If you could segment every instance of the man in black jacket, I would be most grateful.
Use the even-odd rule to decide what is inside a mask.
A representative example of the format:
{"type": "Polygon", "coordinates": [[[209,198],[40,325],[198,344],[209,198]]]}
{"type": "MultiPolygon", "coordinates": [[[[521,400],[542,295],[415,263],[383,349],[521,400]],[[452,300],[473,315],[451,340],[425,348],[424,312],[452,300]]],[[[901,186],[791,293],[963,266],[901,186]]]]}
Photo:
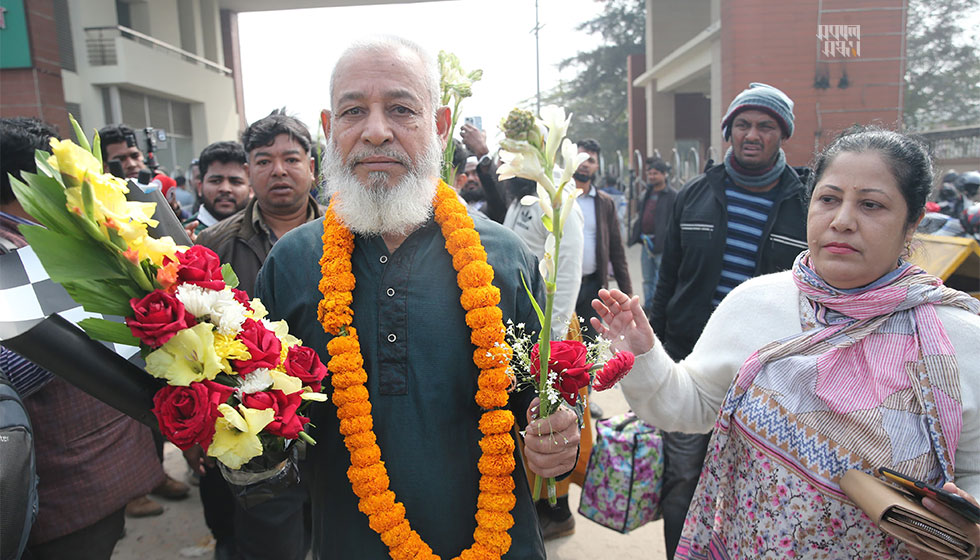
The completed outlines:
{"type": "Polygon", "coordinates": [[[643,280],[643,300],[644,310],[650,315],[658,279],[670,216],[677,193],[678,192],[668,186],[667,181],[669,167],[662,159],[651,157],[646,160],[646,171],[647,187],[639,208],[640,215],[634,224],[627,244],[631,246],[642,241],[643,245],[641,257],[643,280]]]}
{"type": "MultiPolygon", "coordinates": [[[[797,172],[787,164],[780,144],[793,134],[793,102],[783,92],[768,85],[753,83],[733,100],[721,124],[725,139],[732,143],[722,162],[689,182],[677,196],[671,215],[650,322],[669,355],[678,362],[691,352],[714,308],[736,285],[752,277],[791,268],[796,256],[807,247],[805,233],[806,202],[803,185],[797,172]]],[[[710,434],[666,433],[664,440],[665,466],[662,500],[668,558],[673,558],[702,467],[710,434]]]]}

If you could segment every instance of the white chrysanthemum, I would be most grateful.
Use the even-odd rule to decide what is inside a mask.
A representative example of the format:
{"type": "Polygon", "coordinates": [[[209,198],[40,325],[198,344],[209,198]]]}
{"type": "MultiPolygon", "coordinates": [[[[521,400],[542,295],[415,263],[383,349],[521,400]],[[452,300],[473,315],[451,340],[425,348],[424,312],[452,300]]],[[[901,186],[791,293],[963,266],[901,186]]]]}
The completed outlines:
{"type": "Polygon", "coordinates": [[[184,305],[186,309],[198,319],[206,319],[214,325],[217,332],[224,335],[233,336],[239,332],[244,321],[247,309],[235,299],[230,289],[225,289],[220,291],[207,289],[193,284],[182,284],[177,289],[176,296],[184,305]]]}
{"type": "Polygon", "coordinates": [[[211,322],[215,325],[217,332],[225,335],[232,336],[240,332],[243,324],[246,318],[247,308],[235,299],[230,289],[219,292],[219,297],[212,308],[211,316],[211,322]]]}
{"type": "Polygon", "coordinates": [[[240,396],[244,394],[250,394],[266,390],[272,386],[274,381],[270,370],[266,368],[258,368],[243,376],[239,376],[239,386],[237,390],[240,396]]]}
{"type": "Polygon", "coordinates": [[[197,318],[207,317],[211,314],[215,303],[218,299],[221,292],[214,290],[208,289],[192,284],[184,284],[179,285],[176,292],[176,297],[184,306],[186,310],[197,318]]]}

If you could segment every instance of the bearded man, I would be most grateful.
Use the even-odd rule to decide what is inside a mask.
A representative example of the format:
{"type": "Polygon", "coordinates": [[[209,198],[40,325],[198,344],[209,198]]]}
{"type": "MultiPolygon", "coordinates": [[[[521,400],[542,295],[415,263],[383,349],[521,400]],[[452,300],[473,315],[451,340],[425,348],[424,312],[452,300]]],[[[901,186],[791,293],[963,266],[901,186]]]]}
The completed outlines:
{"type": "MultiPolygon", "coordinates": [[[[499,336],[500,320],[538,325],[520,276],[539,294],[542,287],[535,260],[512,232],[476,214],[469,219],[455,192],[437,180],[441,155],[451,124],[450,109],[438,106],[438,74],[434,60],[415,44],[396,37],[357,43],[342,54],[331,76],[331,109],[321,115],[328,142],[323,169],[332,205],[325,217],[295,229],[277,242],[260,273],[256,291],[274,319],[287,319],[293,333],[330,363],[331,400],[311,409],[315,445],[309,450],[314,556],[319,559],[408,557],[427,548],[447,559],[471,548],[475,558],[495,557],[507,550],[508,559],[544,559],[545,554],[519,452],[514,449],[516,433],[507,426],[490,439],[488,426],[512,412],[521,426],[534,415],[530,391],[513,392],[504,410],[486,411],[505,404],[482,398],[497,384],[487,372],[500,371],[500,347],[485,342],[484,336],[499,336]],[[471,218],[493,271],[492,283],[499,291],[499,304],[476,308],[459,282],[493,293],[488,275],[458,276],[449,249],[469,269],[483,258],[468,227],[471,218]]],[[[549,418],[528,423],[524,438],[529,468],[541,476],[557,476],[569,472],[575,464],[579,437],[577,418],[571,410],[561,409],[549,418]]]]}

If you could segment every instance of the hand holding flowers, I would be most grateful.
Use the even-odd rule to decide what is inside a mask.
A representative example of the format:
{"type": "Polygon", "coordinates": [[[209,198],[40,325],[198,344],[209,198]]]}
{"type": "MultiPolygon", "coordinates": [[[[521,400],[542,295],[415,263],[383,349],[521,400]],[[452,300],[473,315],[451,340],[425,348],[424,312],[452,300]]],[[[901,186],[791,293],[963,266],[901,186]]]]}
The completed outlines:
{"type": "MultiPolygon", "coordinates": [[[[581,192],[569,183],[575,170],[588,156],[580,153],[571,141],[565,137],[571,120],[560,107],[544,107],[538,120],[529,112],[515,109],[500,123],[506,138],[501,142],[503,163],[497,171],[501,180],[517,176],[536,181],[538,196],[527,196],[520,202],[525,205],[539,204],[542,210],[542,222],[549,234],[539,266],[545,285],[545,301],[542,305],[527,291],[542,326],[536,344],[531,345],[521,326],[510,325],[509,336],[514,352],[512,364],[518,377],[534,383],[538,393],[538,410],[535,418],[548,422],[563,401],[574,407],[578,404],[579,391],[593,383],[598,391],[612,386],[632,368],[632,355],[612,356],[608,341],[598,340],[590,347],[578,341],[551,341],[552,321],[557,283],[557,266],[564,226],[576,203],[575,199],[581,192]]],[[[555,479],[549,478],[547,484],[550,503],[555,504],[555,479]]],[[[539,475],[535,480],[533,496],[536,501],[539,497],[541,480],[539,475]]],[[[551,437],[570,441],[559,428],[551,437]]]]}

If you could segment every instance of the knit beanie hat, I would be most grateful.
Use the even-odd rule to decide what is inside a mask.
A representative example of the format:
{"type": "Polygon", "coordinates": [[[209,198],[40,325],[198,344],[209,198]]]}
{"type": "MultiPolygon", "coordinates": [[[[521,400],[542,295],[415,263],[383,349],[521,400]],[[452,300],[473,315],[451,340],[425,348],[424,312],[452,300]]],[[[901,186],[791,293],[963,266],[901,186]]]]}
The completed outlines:
{"type": "Polygon", "coordinates": [[[793,111],[794,103],[785,93],[774,87],[761,83],[750,83],[749,87],[737,95],[731,103],[721,123],[724,139],[729,141],[731,133],[731,123],[737,114],[745,110],[759,110],[769,114],[778,121],[784,137],[788,138],[792,136],[794,129],[794,116],[793,111]]]}

